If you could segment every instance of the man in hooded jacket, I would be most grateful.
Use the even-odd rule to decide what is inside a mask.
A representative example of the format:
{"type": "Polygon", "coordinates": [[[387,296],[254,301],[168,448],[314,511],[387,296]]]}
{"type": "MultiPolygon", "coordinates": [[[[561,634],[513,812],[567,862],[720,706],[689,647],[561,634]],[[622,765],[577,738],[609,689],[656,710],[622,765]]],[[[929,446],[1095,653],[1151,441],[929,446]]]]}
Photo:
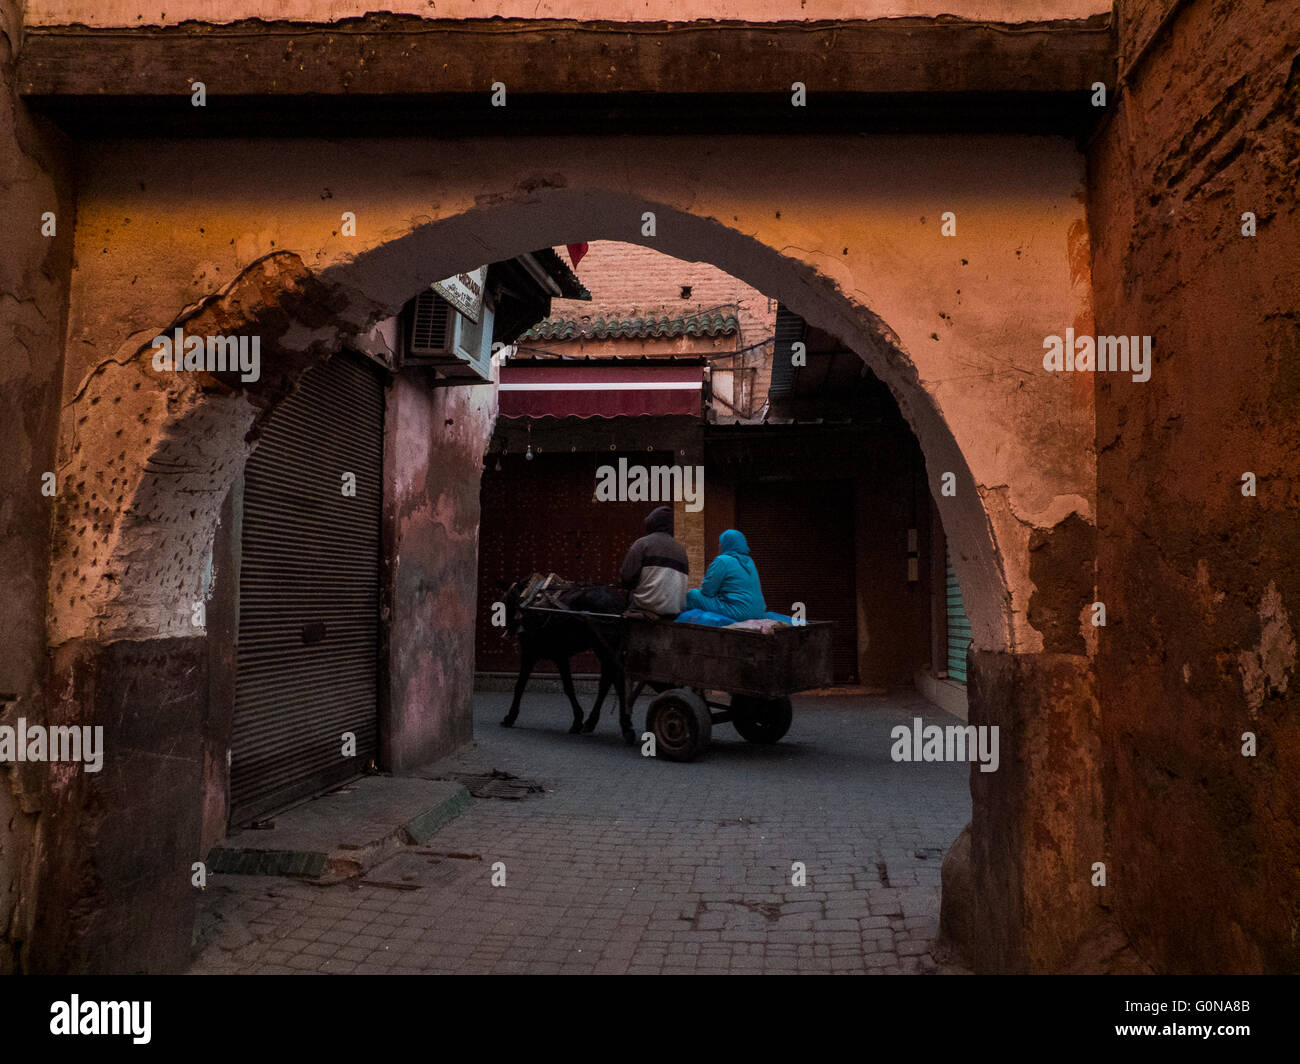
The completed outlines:
{"type": "Polygon", "coordinates": [[[672,506],[660,506],[653,510],[644,521],[645,534],[632,545],[623,563],[621,574],[621,585],[632,590],[628,612],[671,618],[683,611],[689,567],[685,548],[673,537],[674,519],[672,506]]]}
{"type": "Polygon", "coordinates": [[[750,556],[747,540],[740,531],[732,529],[723,532],[720,537],[720,553],[710,565],[700,588],[687,591],[686,604],[689,609],[699,609],[731,617],[738,622],[764,617],[766,609],[755,564],[750,556]]]}

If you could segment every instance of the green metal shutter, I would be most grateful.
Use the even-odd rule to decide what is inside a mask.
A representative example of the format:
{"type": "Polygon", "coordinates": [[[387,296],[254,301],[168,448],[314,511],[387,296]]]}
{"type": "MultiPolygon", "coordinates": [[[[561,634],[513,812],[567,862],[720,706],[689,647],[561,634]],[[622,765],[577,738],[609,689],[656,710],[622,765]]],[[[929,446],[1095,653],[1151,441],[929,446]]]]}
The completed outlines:
{"type": "Polygon", "coordinates": [[[231,759],[231,823],[242,823],[359,774],[377,753],[379,579],[384,395],[377,373],[352,358],[339,355],[306,373],[299,387],[268,420],[261,442],[247,461],[244,484],[236,690],[231,759]],[[356,735],[356,757],[342,757],[343,732],[356,735]],[[345,472],[356,474],[355,498],[343,494],[345,472]]]}
{"type": "Polygon", "coordinates": [[[967,681],[966,663],[967,659],[967,649],[972,641],[970,621],[965,613],[961,589],[951,563],[950,557],[945,551],[946,573],[947,650],[947,667],[948,677],[964,685],[967,681]]]}
{"type": "Polygon", "coordinates": [[[774,327],[774,351],[769,393],[770,398],[785,398],[793,393],[799,370],[792,364],[792,348],[794,343],[803,340],[807,325],[802,318],[778,303],[774,327]]]}

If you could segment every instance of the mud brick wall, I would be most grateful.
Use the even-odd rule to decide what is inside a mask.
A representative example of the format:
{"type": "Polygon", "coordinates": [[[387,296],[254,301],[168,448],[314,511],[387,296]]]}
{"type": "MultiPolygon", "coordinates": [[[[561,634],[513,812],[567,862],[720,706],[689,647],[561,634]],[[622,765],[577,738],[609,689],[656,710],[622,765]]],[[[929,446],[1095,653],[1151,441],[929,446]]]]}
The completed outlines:
{"type": "Polygon", "coordinates": [[[1133,0],[1119,4],[1120,71],[1128,76],[1089,155],[1089,219],[1097,332],[1152,334],[1156,366],[1145,385],[1097,373],[1099,584],[1109,617],[1100,644],[1101,727],[1108,828],[1109,887],[1116,917],[1140,955],[1161,971],[1297,971],[1300,965],[1300,718],[1297,713],[1295,617],[1300,609],[1300,487],[1292,475],[1300,443],[1300,217],[1295,189],[1300,143],[1300,8],[1264,0],[1133,0]],[[1257,477],[1257,495],[1243,496],[1243,473],[1257,477]],[[1257,755],[1242,756],[1245,732],[1256,735],[1257,755]],[[1255,215],[1256,236],[1243,236],[1245,212],[1255,215]]]}
{"type": "MultiPolygon", "coordinates": [[[[52,498],[42,493],[44,473],[55,471],[63,332],[67,318],[68,280],[75,223],[75,208],[64,140],[44,124],[35,122],[15,98],[14,59],[20,43],[19,5],[13,0],[0,0],[0,215],[6,220],[0,264],[0,467],[0,585],[4,593],[0,615],[0,694],[18,699],[0,705],[0,723],[12,725],[19,716],[34,724],[44,723],[49,711],[45,689],[49,673],[45,642],[46,594],[49,570],[52,498]],[[42,234],[42,214],[55,212],[54,236],[42,234]]],[[[35,840],[40,802],[31,780],[7,764],[0,767],[0,974],[20,967],[35,911],[30,854],[35,840]]]]}

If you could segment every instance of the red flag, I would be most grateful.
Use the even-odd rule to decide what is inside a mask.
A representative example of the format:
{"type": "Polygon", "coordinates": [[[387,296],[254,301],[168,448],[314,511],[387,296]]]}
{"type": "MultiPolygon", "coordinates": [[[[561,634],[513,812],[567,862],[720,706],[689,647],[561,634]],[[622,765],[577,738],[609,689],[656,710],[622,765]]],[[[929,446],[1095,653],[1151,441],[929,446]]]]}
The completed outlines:
{"type": "Polygon", "coordinates": [[[587,242],[571,244],[566,245],[572,264],[576,268],[579,262],[589,250],[589,246],[587,242]]]}

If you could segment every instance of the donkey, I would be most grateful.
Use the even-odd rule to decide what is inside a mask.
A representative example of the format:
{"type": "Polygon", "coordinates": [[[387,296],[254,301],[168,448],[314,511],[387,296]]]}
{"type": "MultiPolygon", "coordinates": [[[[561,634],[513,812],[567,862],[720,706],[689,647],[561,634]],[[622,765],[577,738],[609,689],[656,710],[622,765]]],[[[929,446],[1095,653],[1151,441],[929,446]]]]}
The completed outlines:
{"type": "MultiPolygon", "coordinates": [[[[563,689],[572,707],[573,719],[569,734],[591,733],[597,725],[603,703],[611,687],[615,690],[619,708],[620,729],[625,740],[633,745],[636,741],[630,716],[624,703],[624,676],[622,664],[622,630],[620,624],[591,623],[580,617],[565,617],[562,613],[526,614],[521,599],[530,582],[521,580],[511,586],[504,597],[506,612],[506,637],[518,637],[521,653],[521,666],[509,711],[500,725],[511,728],[516,721],[525,687],[537,661],[544,659],[552,661],[558,669],[563,689]],[[584,724],[582,708],[577,699],[570,670],[570,658],[586,650],[594,650],[601,667],[597,698],[584,724]]],[[[627,592],[622,589],[590,584],[574,584],[547,592],[546,605],[553,609],[620,615],[627,607],[627,592]]]]}

